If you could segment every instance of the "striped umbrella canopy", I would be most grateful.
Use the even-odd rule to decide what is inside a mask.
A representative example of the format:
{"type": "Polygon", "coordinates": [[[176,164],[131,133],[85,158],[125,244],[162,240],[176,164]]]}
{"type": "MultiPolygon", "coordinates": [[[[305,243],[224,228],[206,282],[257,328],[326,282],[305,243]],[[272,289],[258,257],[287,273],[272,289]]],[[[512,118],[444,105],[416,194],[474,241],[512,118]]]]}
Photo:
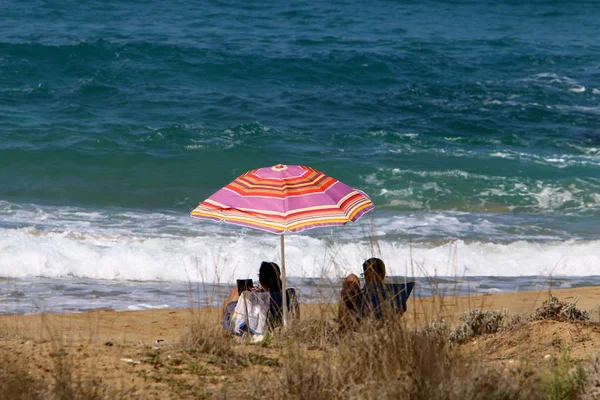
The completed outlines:
{"type": "Polygon", "coordinates": [[[310,167],[293,165],[276,165],[276,166],[257,169],[245,173],[212,195],[191,212],[192,217],[221,221],[262,230],[282,235],[285,231],[298,232],[311,228],[341,225],[357,220],[375,206],[366,194],[349,186],[310,167]]]}
{"type": "Polygon", "coordinates": [[[287,318],[286,281],[284,245],[284,232],[298,232],[312,228],[343,225],[351,221],[355,221],[375,206],[366,194],[349,186],[310,167],[295,165],[279,165],[247,171],[229,184],[219,190],[203,202],[190,213],[192,217],[233,224],[263,230],[281,235],[281,255],[283,290],[283,319],[285,325],[287,318]]]}

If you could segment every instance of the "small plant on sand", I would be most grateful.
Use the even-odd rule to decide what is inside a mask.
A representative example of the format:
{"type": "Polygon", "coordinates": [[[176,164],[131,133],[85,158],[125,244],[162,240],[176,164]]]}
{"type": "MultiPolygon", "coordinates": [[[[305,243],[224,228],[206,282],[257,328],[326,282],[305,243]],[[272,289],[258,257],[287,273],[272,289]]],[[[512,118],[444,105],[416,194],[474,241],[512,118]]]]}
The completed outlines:
{"type": "Polygon", "coordinates": [[[156,349],[158,350],[151,350],[146,352],[146,357],[143,361],[148,364],[152,365],[156,367],[160,367],[164,365],[161,359],[161,354],[160,349],[156,349]]]}
{"type": "Polygon", "coordinates": [[[507,330],[518,325],[522,321],[522,317],[517,315],[509,315],[507,310],[494,310],[484,311],[477,309],[473,309],[458,316],[461,322],[457,327],[452,329],[449,336],[449,340],[459,344],[464,343],[473,337],[483,335],[492,334],[502,330],[507,330]]]}
{"type": "Polygon", "coordinates": [[[415,331],[424,334],[437,338],[450,344],[455,343],[447,338],[449,338],[452,332],[452,331],[449,325],[443,320],[433,319],[429,322],[420,327],[415,328],[415,331]]]}
{"type": "Polygon", "coordinates": [[[550,293],[548,299],[543,302],[541,307],[535,310],[531,319],[540,320],[548,319],[567,322],[578,321],[588,321],[590,320],[588,312],[577,309],[576,306],[579,298],[578,296],[570,303],[559,301],[559,299],[550,293]]]}
{"type": "Polygon", "coordinates": [[[584,390],[586,382],[586,378],[584,369],[580,361],[576,360],[572,360],[568,348],[563,346],[561,350],[560,356],[556,361],[555,365],[551,368],[542,372],[541,377],[542,387],[547,396],[547,399],[552,400],[575,399],[580,397],[584,390]]]}
{"type": "Polygon", "coordinates": [[[198,361],[189,361],[187,365],[188,369],[192,374],[199,375],[203,375],[207,373],[207,368],[205,364],[198,361]]]}

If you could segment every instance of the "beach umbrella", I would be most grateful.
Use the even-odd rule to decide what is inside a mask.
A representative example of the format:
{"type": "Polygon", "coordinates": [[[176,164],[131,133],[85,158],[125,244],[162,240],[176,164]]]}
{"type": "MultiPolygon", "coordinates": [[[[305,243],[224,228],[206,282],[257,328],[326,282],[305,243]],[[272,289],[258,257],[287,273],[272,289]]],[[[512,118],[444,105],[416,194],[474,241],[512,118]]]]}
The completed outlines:
{"type": "Polygon", "coordinates": [[[281,253],[283,323],[287,324],[286,274],[284,236],[286,232],[298,232],[313,228],[344,225],[349,222],[357,220],[375,206],[366,194],[349,186],[310,167],[297,165],[279,165],[261,168],[246,172],[199,204],[191,213],[192,217],[220,222],[224,222],[257,229],[280,235],[281,253]]]}

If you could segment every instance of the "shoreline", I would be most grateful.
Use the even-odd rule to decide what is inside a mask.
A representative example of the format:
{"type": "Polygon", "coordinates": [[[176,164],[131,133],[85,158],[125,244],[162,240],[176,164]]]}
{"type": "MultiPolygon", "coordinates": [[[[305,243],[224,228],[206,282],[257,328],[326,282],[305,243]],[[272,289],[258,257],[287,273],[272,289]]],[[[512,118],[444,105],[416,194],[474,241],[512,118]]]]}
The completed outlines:
{"type": "MultiPolygon", "coordinates": [[[[6,278],[0,285],[0,315],[54,314],[92,312],[102,310],[119,312],[139,310],[176,309],[219,306],[234,285],[226,283],[212,284],[181,282],[142,282],[78,279],[74,278],[38,278],[32,279],[6,278]]],[[[473,296],[533,291],[573,289],[591,286],[600,286],[600,275],[581,277],[549,277],[533,276],[507,277],[458,277],[454,276],[420,277],[388,276],[388,282],[402,282],[406,279],[416,281],[416,286],[410,298],[431,297],[436,294],[443,296],[473,296]]],[[[341,279],[317,278],[292,278],[288,279],[288,286],[295,287],[304,303],[336,302],[341,286],[341,279]]]]}
{"type": "MultiPolygon", "coordinates": [[[[172,341],[193,319],[199,317],[206,322],[213,321],[216,326],[220,320],[221,307],[206,307],[194,308],[167,308],[147,310],[136,310],[116,311],[103,309],[72,313],[12,314],[0,316],[0,325],[7,325],[6,321],[12,321],[9,325],[22,325],[28,327],[27,331],[34,332],[47,322],[60,325],[67,328],[81,337],[106,337],[129,338],[133,340],[149,341],[164,337],[172,341]]],[[[600,317],[600,286],[589,286],[585,287],[518,291],[489,294],[457,295],[439,295],[427,297],[408,297],[407,310],[402,318],[409,324],[422,323],[432,318],[443,319],[450,323],[457,323],[459,314],[472,309],[489,310],[506,310],[510,313],[521,313],[532,312],[546,300],[550,291],[562,301],[571,302],[578,296],[577,308],[589,311],[591,320],[598,321],[600,317]]],[[[335,318],[338,303],[328,302],[301,303],[301,315],[314,318],[320,315],[327,319],[335,318]]]]}

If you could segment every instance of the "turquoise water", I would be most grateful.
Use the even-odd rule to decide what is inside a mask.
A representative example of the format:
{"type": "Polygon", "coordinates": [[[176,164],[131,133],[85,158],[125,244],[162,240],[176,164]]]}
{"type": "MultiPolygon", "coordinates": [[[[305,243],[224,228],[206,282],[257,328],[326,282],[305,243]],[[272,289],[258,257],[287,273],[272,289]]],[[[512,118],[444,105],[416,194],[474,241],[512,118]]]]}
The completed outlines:
{"type": "Polygon", "coordinates": [[[279,163],[309,165],[368,193],[377,207],[357,224],[333,230],[317,230],[287,237],[288,269],[293,276],[339,276],[359,268],[361,260],[373,254],[382,256],[397,274],[480,276],[560,275],[581,276],[600,274],[600,132],[598,128],[600,85],[598,26],[600,4],[545,1],[526,4],[519,2],[377,1],[295,2],[285,5],[229,2],[53,1],[20,2],[7,0],[0,15],[0,253],[0,276],[181,281],[189,280],[232,281],[236,275],[250,275],[261,260],[279,258],[279,239],[262,233],[191,220],[187,215],[198,203],[247,170],[279,163]]]}

